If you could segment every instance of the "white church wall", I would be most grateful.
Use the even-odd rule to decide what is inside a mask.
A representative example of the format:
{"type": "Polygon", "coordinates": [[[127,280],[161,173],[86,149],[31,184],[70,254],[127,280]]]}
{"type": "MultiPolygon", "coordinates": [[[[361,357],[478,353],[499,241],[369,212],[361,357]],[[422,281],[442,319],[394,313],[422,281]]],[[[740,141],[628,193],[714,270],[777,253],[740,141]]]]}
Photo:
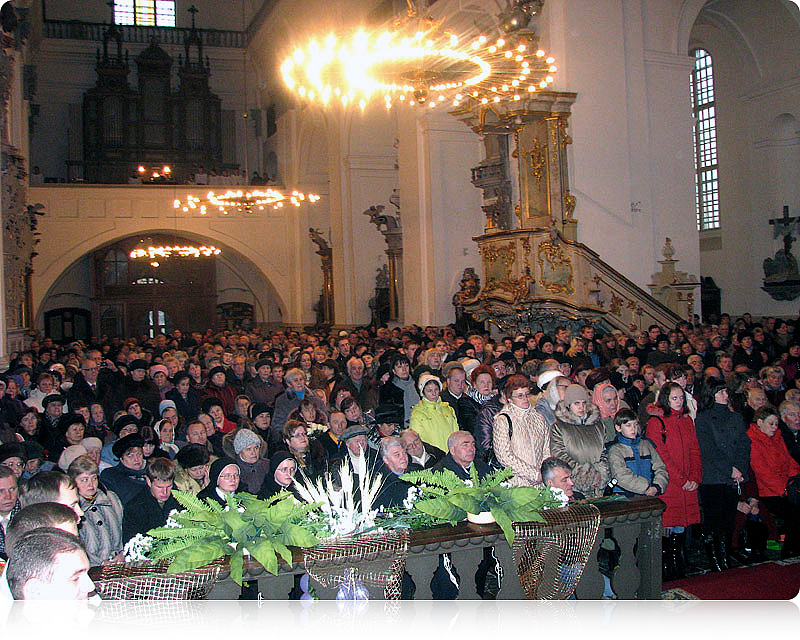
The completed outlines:
{"type": "Polygon", "coordinates": [[[781,217],[783,205],[789,205],[791,215],[800,215],[800,128],[797,124],[800,89],[795,80],[800,72],[798,12],[788,10],[784,2],[772,0],[763,3],[755,16],[743,2],[731,2],[722,7],[709,7],[701,13],[692,32],[691,47],[702,47],[711,53],[714,65],[720,184],[720,230],[701,232],[701,270],[703,276],[712,276],[722,291],[722,310],[735,315],[745,313],[792,316],[797,314],[798,301],[776,301],[761,289],[764,274],[762,265],[764,258],[772,258],[783,245],[782,238],[775,238],[769,220],[781,217]]]}

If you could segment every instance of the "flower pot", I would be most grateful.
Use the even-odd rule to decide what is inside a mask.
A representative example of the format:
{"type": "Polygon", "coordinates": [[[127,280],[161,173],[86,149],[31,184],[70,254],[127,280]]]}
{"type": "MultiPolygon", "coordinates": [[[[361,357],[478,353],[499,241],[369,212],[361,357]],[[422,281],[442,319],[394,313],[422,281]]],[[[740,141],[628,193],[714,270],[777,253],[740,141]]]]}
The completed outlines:
{"type": "Polygon", "coordinates": [[[496,521],[490,510],[478,514],[474,514],[470,513],[467,514],[467,520],[473,524],[486,525],[495,523],[496,521]]]}

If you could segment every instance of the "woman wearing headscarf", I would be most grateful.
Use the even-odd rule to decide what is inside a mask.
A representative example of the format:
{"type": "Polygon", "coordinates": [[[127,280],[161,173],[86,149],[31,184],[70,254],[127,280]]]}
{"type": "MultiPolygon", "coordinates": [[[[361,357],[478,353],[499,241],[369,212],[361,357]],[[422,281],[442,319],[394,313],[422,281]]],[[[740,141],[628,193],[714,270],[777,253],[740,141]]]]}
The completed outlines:
{"type": "Polygon", "coordinates": [[[440,396],[442,385],[441,380],[431,373],[423,372],[420,376],[418,386],[421,397],[420,402],[413,407],[409,425],[420,437],[425,442],[443,451],[448,449],[447,442],[450,435],[459,429],[454,409],[448,404],[441,401],[440,396]]]}
{"type": "Polygon", "coordinates": [[[268,473],[261,489],[258,495],[259,499],[269,499],[281,491],[289,491],[296,495],[296,490],[293,484],[293,480],[297,469],[297,462],[293,455],[287,451],[279,451],[272,456],[269,461],[270,473],[268,473]]]}
{"type": "Polygon", "coordinates": [[[556,421],[555,410],[559,401],[564,399],[565,391],[572,383],[568,378],[564,376],[557,370],[545,372],[538,376],[537,385],[542,391],[537,400],[534,406],[534,410],[542,416],[546,423],[549,430],[556,421]]]}
{"type": "Polygon", "coordinates": [[[594,388],[592,394],[592,402],[600,410],[600,420],[604,428],[604,442],[612,442],[616,437],[616,432],[614,424],[614,418],[621,407],[621,403],[617,389],[614,386],[610,381],[604,381],[597,384],[594,388]]]}
{"type": "Polygon", "coordinates": [[[557,419],[551,430],[550,439],[550,454],[565,461],[571,465],[575,490],[587,497],[601,497],[609,478],[609,471],[604,452],[604,428],[601,422],[599,409],[590,402],[586,389],[574,383],[566,389],[564,400],[558,403],[555,413],[557,419]]]}
{"type": "Polygon", "coordinates": [[[209,482],[205,489],[199,492],[197,497],[201,499],[210,498],[222,505],[227,505],[227,496],[238,491],[240,482],[240,468],[234,460],[226,457],[222,457],[214,461],[211,465],[209,472],[209,482]]]}

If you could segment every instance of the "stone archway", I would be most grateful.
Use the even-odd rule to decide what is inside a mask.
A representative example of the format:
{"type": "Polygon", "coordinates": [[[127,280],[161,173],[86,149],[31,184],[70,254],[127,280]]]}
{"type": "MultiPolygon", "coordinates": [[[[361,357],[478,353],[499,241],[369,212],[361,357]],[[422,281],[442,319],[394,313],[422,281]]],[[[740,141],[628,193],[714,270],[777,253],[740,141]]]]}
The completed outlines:
{"type": "MultiPolygon", "coordinates": [[[[152,295],[158,289],[159,269],[145,269],[146,273],[140,268],[126,272],[118,300],[111,299],[100,282],[102,274],[95,264],[106,251],[120,253],[119,248],[125,246],[122,257],[127,258],[128,245],[137,238],[152,236],[158,245],[159,230],[150,230],[115,238],[94,247],[70,263],[56,277],[38,302],[34,319],[36,329],[48,329],[44,326],[45,318],[55,310],[65,308],[82,308],[92,313],[92,329],[95,334],[102,329],[104,319],[108,321],[107,313],[118,303],[120,310],[120,323],[126,336],[139,327],[131,314],[140,315],[140,311],[129,310],[124,303],[135,299],[139,302],[139,293],[133,293],[135,287],[141,294],[141,302],[151,301],[153,310],[160,308],[157,302],[158,294],[152,295]]],[[[252,261],[230,246],[216,243],[223,253],[213,259],[211,290],[201,297],[199,289],[170,293],[172,307],[178,300],[179,306],[191,303],[211,306],[201,308],[208,320],[208,328],[214,326],[215,316],[220,304],[227,305],[233,303],[254,308],[253,321],[257,324],[282,323],[285,303],[268,277],[252,261]]],[[[191,234],[161,231],[162,239],[165,235],[181,244],[211,244],[208,239],[191,234]]],[[[179,322],[175,325],[186,330],[186,323],[179,322]]]]}

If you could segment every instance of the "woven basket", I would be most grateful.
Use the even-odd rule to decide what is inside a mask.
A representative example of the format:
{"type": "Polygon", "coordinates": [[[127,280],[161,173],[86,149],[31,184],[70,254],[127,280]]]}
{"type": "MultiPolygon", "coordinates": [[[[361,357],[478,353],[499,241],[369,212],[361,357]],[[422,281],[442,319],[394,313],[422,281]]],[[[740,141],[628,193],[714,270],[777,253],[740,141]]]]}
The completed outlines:
{"type": "Polygon", "coordinates": [[[110,563],[98,568],[98,572],[92,575],[98,595],[105,600],[199,600],[207,598],[217,579],[223,564],[221,560],[195,569],[173,574],[166,573],[171,560],[167,559],[153,562],[131,564],[121,563],[110,563]]]}

